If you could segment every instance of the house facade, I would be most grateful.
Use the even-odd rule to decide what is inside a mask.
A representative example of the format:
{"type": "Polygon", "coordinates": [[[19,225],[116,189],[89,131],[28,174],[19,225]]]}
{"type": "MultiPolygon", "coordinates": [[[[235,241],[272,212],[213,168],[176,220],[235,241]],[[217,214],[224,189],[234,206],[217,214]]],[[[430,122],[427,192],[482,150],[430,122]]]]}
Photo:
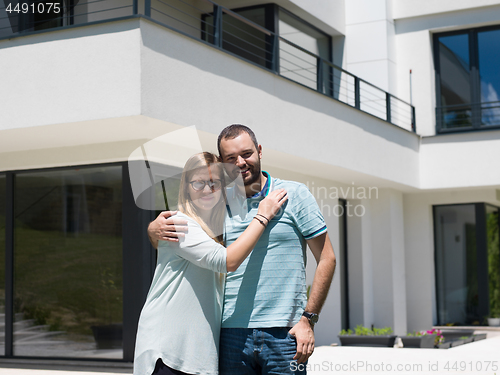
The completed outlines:
{"type": "MultiPolygon", "coordinates": [[[[50,10],[30,1],[25,12],[13,2],[0,9],[0,69],[2,73],[0,116],[0,293],[2,337],[0,355],[6,358],[81,358],[132,362],[138,317],[153,274],[156,256],[144,231],[157,212],[137,207],[130,181],[129,155],[151,140],[194,125],[203,149],[216,152],[217,134],[228,124],[241,123],[252,128],[263,147],[262,168],[275,177],[302,182],[309,187],[323,212],[338,260],[336,273],[315,333],[318,346],[336,342],[339,330],[358,326],[391,327],[398,334],[445,324],[480,325],[500,307],[500,249],[499,245],[500,169],[500,54],[500,1],[360,0],[277,0],[273,2],[254,0],[102,0],[56,1],[50,10]]],[[[306,274],[311,284],[316,263],[310,255],[306,274]]],[[[179,171],[182,166],[174,162],[164,167],[179,171]]]]}

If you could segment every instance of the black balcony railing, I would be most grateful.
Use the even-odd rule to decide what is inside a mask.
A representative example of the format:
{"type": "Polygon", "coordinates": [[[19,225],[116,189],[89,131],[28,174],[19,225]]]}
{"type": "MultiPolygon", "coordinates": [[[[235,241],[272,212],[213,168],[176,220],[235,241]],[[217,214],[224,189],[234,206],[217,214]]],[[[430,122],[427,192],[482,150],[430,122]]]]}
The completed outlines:
{"type": "Polygon", "coordinates": [[[471,103],[436,107],[437,131],[440,133],[473,130],[500,128],[500,101],[493,102],[471,103]]]}
{"type": "Polygon", "coordinates": [[[57,0],[43,1],[37,0],[15,1],[8,1],[4,0],[0,5],[0,39],[9,38],[33,32],[41,31],[73,25],[79,25],[119,18],[130,16],[137,13],[137,0],[57,0]]]}
{"type": "MultiPolygon", "coordinates": [[[[44,17],[20,13],[7,13],[6,8],[0,8],[0,39],[11,37],[53,28],[58,28],[135,16],[140,14],[162,25],[206,43],[341,102],[407,130],[416,132],[415,107],[335,65],[329,61],[228,9],[217,4],[210,0],[143,0],[59,0],[61,12],[57,14],[53,13],[44,17]]],[[[39,3],[36,1],[27,1],[27,3],[39,3]]]]}

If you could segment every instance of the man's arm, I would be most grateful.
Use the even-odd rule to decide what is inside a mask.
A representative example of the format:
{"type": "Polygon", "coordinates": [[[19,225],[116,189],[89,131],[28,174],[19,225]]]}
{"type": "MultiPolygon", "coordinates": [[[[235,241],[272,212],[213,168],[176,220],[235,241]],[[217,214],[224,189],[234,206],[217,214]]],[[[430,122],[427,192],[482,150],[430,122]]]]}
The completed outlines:
{"type": "Polygon", "coordinates": [[[178,238],[183,237],[185,232],[187,231],[187,220],[172,217],[178,212],[176,211],[164,211],[159,214],[157,218],[149,224],[147,231],[149,239],[153,247],[156,249],[158,248],[158,241],[162,240],[174,242],[178,242],[178,238]]]}
{"type": "MultiPolygon", "coordinates": [[[[328,232],[306,241],[313,254],[317,262],[317,266],[307,305],[305,311],[313,313],[319,314],[326,299],[332,280],[336,264],[335,254],[329,238],[328,232]]],[[[304,363],[312,354],[314,350],[314,332],[307,318],[303,316],[297,324],[290,330],[290,334],[295,335],[297,342],[297,352],[294,358],[299,363],[304,363]]]]}

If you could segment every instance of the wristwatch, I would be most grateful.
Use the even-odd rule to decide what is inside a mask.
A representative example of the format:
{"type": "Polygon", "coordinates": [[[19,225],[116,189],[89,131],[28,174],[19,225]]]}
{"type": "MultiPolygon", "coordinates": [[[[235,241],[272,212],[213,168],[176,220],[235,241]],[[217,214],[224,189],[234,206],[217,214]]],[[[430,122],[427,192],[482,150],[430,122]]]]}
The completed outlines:
{"type": "Polygon", "coordinates": [[[302,315],[303,316],[304,316],[308,319],[310,324],[313,326],[317,323],[319,319],[319,315],[314,313],[311,313],[304,311],[302,315]]]}

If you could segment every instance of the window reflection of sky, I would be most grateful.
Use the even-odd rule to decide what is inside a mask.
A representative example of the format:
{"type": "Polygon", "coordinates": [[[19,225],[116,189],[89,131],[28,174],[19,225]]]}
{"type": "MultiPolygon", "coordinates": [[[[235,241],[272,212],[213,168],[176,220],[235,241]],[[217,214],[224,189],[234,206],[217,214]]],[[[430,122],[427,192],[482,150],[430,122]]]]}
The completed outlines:
{"type": "MultiPolygon", "coordinates": [[[[480,85],[480,93],[481,97],[471,101],[473,102],[481,102],[481,125],[500,125],[500,69],[497,69],[500,65],[500,30],[496,30],[483,31],[477,33],[478,46],[477,50],[480,85]]],[[[469,33],[440,37],[439,40],[441,52],[448,51],[449,56],[454,56],[455,64],[460,64],[463,70],[469,72],[470,70],[469,45],[469,33]]],[[[462,126],[466,123],[467,113],[467,108],[456,108],[452,110],[444,116],[445,123],[453,127],[462,126]]],[[[456,76],[448,82],[449,89],[457,94],[461,92],[464,94],[463,90],[456,91],[457,77],[456,76]]],[[[446,77],[446,73],[441,70],[442,75],[442,79],[446,77]]],[[[470,85],[462,88],[470,91],[470,85]]],[[[450,97],[450,103],[454,101],[450,97]]],[[[444,81],[442,84],[447,85],[444,81]]]]}
{"type": "MultiPolygon", "coordinates": [[[[500,73],[499,69],[500,57],[499,47],[500,39],[500,30],[492,30],[478,33],[478,42],[479,66],[481,85],[481,101],[484,103],[498,102],[500,100],[498,92],[500,91],[500,73]]],[[[482,119],[483,123],[488,125],[497,124],[500,117],[500,108],[495,107],[483,111],[482,119]]],[[[491,105],[486,106],[491,108],[491,105]]]]}

